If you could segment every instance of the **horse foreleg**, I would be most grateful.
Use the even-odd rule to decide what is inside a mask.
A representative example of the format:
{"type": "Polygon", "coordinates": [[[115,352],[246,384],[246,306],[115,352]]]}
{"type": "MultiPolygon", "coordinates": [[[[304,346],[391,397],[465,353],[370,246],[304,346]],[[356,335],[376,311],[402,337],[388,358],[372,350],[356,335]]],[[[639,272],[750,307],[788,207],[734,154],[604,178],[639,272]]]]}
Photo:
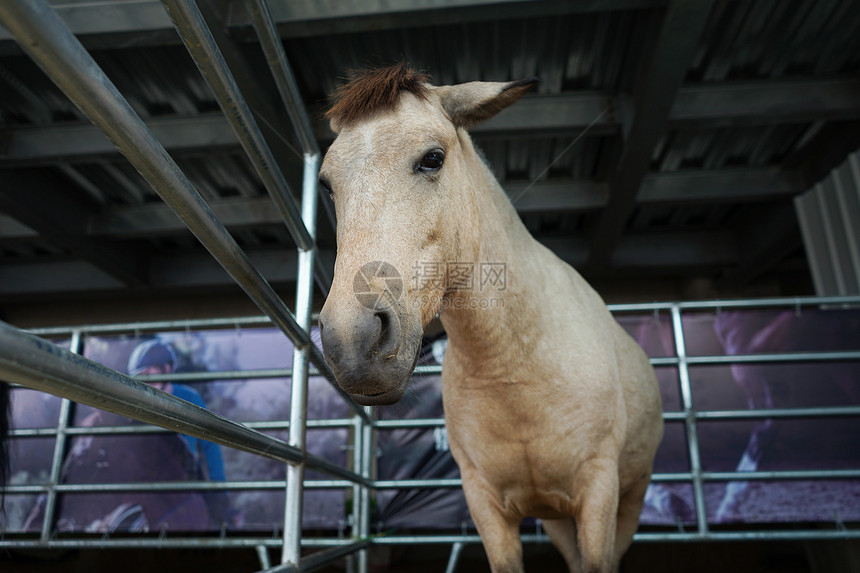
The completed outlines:
{"type": "Polygon", "coordinates": [[[519,535],[519,524],[521,520],[506,516],[499,495],[489,487],[481,477],[473,473],[462,472],[463,488],[471,515],[482,541],[493,573],[522,573],[523,569],[521,541],[519,535]]]}
{"type": "Polygon", "coordinates": [[[582,473],[584,480],[579,483],[578,499],[580,500],[579,511],[576,519],[579,551],[581,555],[583,573],[611,573],[615,568],[616,523],[619,506],[619,491],[618,470],[616,464],[593,461],[590,468],[582,473]]]}
{"type": "Polygon", "coordinates": [[[638,527],[640,516],[644,502],[645,493],[650,481],[650,473],[645,476],[620,498],[618,509],[615,541],[614,566],[617,572],[622,556],[632,543],[634,535],[638,527]]]}
{"type": "Polygon", "coordinates": [[[581,565],[581,561],[577,544],[577,531],[575,523],[572,517],[554,520],[542,520],[542,525],[553,544],[562,555],[570,571],[574,573],[580,571],[581,565]]]}

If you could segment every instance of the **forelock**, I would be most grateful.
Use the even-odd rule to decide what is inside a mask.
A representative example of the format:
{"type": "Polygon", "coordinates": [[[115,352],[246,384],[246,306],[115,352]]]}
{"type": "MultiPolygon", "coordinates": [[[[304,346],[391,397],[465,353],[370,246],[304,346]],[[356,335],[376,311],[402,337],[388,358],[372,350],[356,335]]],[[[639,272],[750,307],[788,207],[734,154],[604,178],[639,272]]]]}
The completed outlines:
{"type": "Polygon", "coordinates": [[[361,73],[349,82],[339,88],[332,94],[333,104],[326,114],[334,130],[338,131],[360,120],[380,112],[394,110],[403,92],[411,93],[422,99],[427,99],[429,75],[415,70],[402,62],[393,66],[368,70],[361,73]]]}

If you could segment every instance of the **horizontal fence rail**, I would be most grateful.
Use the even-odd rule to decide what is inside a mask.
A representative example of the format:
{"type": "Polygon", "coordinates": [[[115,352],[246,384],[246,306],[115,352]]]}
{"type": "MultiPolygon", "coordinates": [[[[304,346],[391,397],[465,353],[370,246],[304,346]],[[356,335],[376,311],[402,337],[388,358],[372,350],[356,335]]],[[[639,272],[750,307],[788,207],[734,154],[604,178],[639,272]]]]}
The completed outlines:
{"type": "MultiPolygon", "coordinates": [[[[172,158],[45,0],[3,0],[0,4],[0,22],[73,103],[102,130],[266,316],[202,321],[165,321],[133,324],[44,329],[28,334],[0,322],[0,376],[13,383],[63,396],[56,427],[14,429],[12,439],[54,438],[54,448],[47,483],[5,487],[4,494],[44,494],[47,498],[40,536],[8,536],[0,539],[0,547],[80,548],[89,547],[189,548],[246,547],[265,553],[266,548],[283,548],[283,564],[263,567],[267,573],[311,571],[331,561],[359,551],[359,573],[367,573],[366,549],[371,545],[479,543],[478,535],[465,531],[458,535],[386,535],[370,531],[371,489],[460,488],[460,479],[374,480],[374,432],[411,428],[444,428],[444,419],[375,420],[372,411],[357,406],[339,387],[309,333],[313,268],[324,292],[331,280],[326,269],[315,256],[316,175],[320,153],[280,39],[264,0],[245,1],[281,99],[294,128],[305,158],[302,213],[196,2],[188,0],[162,0],[182,40],[210,87],[301,253],[295,317],[220,222],[172,158]],[[57,537],[54,521],[58,495],[69,493],[280,490],[285,487],[281,480],[61,484],[61,467],[70,437],[94,435],[144,435],[166,432],[182,433],[288,464],[284,526],[269,537],[204,536],[196,538],[172,537],[164,530],[149,536],[113,538],[106,534],[57,537]],[[81,336],[130,332],[261,326],[276,325],[295,345],[295,368],[186,374],[134,379],[79,356],[81,336]],[[184,401],[146,384],[161,381],[251,380],[266,378],[292,378],[292,420],[240,424],[184,401]],[[302,538],[301,527],[301,504],[303,489],[341,489],[352,492],[350,537],[302,538]],[[355,413],[355,418],[305,421],[307,375],[323,375],[355,413]],[[340,428],[353,432],[352,470],[305,452],[304,431],[340,428]],[[160,426],[75,427],[71,422],[72,400],[160,426]],[[70,352],[33,335],[72,337],[70,352]],[[303,479],[304,467],[320,470],[338,479],[303,479]],[[261,432],[290,430],[290,444],[261,432]],[[301,548],[323,548],[300,557],[301,548]]],[[[682,409],[664,413],[664,421],[684,425],[690,471],[654,474],[654,483],[689,482],[694,495],[695,528],[637,532],[638,542],[784,539],[788,540],[860,538],[860,530],[838,522],[833,529],[752,531],[713,530],[707,520],[704,492],[705,483],[772,480],[844,480],[860,478],[860,469],[786,471],[714,472],[703,470],[697,433],[700,421],[860,417],[860,406],[714,411],[696,409],[689,374],[690,366],[787,363],[791,364],[860,361],[860,351],[775,353],[734,356],[689,356],[685,339],[682,314],[754,308],[836,308],[860,305],[860,297],[805,298],[615,305],[610,308],[615,313],[669,313],[674,333],[674,356],[651,359],[655,368],[677,368],[682,409]]],[[[547,543],[547,538],[539,531],[522,535],[526,543],[547,543]]],[[[418,367],[416,375],[439,375],[440,367],[418,367]]],[[[320,197],[331,221],[331,202],[323,192],[320,197]]]]}
{"type": "MultiPolygon", "coordinates": [[[[790,525],[770,525],[765,530],[734,530],[731,525],[710,526],[704,513],[704,506],[696,506],[697,523],[672,526],[652,526],[636,534],[636,542],[831,539],[860,539],[860,530],[838,522],[815,529],[798,529],[790,525]]],[[[610,309],[619,314],[658,312],[668,314],[682,339],[684,333],[683,312],[717,312],[730,309],[775,308],[789,309],[849,307],[860,306],[860,297],[819,298],[810,297],[801,299],[771,299],[760,301],[725,301],[615,305],[610,309]]],[[[31,494],[52,491],[56,494],[91,492],[138,491],[142,492],[278,490],[284,486],[281,480],[259,481],[117,483],[109,484],[48,484],[14,485],[6,488],[6,493],[31,494]]],[[[691,465],[690,471],[654,474],[654,484],[687,483],[702,489],[706,483],[812,480],[860,480],[860,469],[755,471],[705,471],[700,463],[691,465]]],[[[275,534],[271,537],[178,539],[162,535],[160,539],[131,539],[105,538],[37,540],[25,538],[0,540],[0,546],[77,547],[249,547],[254,546],[279,547],[282,542],[275,534]]],[[[683,423],[685,428],[703,421],[774,419],[820,419],[828,417],[860,417],[860,406],[843,406],[738,410],[697,410],[691,401],[680,411],[666,411],[663,416],[666,423],[683,423]]],[[[860,361],[860,351],[808,352],[718,356],[689,356],[684,347],[678,355],[651,359],[656,368],[669,367],[682,371],[691,365],[764,364],[777,362],[790,364],[847,361],[860,361]]],[[[96,325],[36,330],[41,334],[56,337],[145,332],[186,331],[193,329],[269,327],[272,323],[265,317],[240,317],[214,320],[174,321],[113,325],[96,325]]],[[[480,538],[472,531],[458,534],[388,535],[371,531],[369,522],[356,531],[361,542],[335,537],[301,538],[303,548],[333,547],[345,552],[365,548],[367,543],[381,545],[478,543],[480,538]]],[[[400,489],[461,488],[460,478],[430,479],[372,479],[366,468],[360,475],[344,469],[345,475],[334,474],[338,479],[304,479],[306,490],[349,489],[358,481],[377,491],[400,489]]],[[[373,420],[369,426],[353,418],[307,421],[308,430],[364,428],[372,432],[384,432],[402,429],[444,429],[444,418],[373,420]]],[[[168,430],[147,426],[110,426],[106,427],[25,428],[13,430],[12,437],[18,439],[45,437],[109,434],[148,434],[176,430],[168,425],[168,430]]],[[[292,369],[283,368],[151,376],[151,382],[169,378],[173,381],[229,380],[273,378],[290,378],[292,369]]],[[[246,426],[251,431],[289,430],[290,422],[282,421],[248,422],[246,426]]],[[[367,438],[355,458],[366,457],[365,467],[359,462],[354,466],[370,468],[372,438],[367,438]]],[[[549,542],[542,532],[535,534],[523,532],[524,542],[549,542]]],[[[423,366],[416,370],[417,375],[439,375],[440,366],[423,366]]],[[[689,447],[698,455],[698,441],[694,439],[689,447]]],[[[269,570],[290,570],[286,564],[269,570]]],[[[694,496],[694,503],[702,503],[702,496],[694,496]]],[[[359,503],[370,504],[359,496],[359,503]]],[[[128,379],[144,386],[141,380],[128,379]]],[[[86,360],[75,356],[74,361],[86,360]]]]}
{"type": "MultiPolygon", "coordinates": [[[[337,384],[321,353],[265,278],[260,273],[155,136],[56,13],[44,0],[10,0],[0,3],[0,21],[29,55],[80,110],[101,129],[162,199],[176,214],[214,258],[267,316],[299,347],[309,347],[311,359],[342,397],[360,416],[364,413],[337,384]]],[[[296,238],[302,248],[312,248],[305,225],[301,221],[293,204],[288,226],[297,233],[296,238]]]]}
{"type": "Polygon", "coordinates": [[[309,455],[277,439],[222,417],[206,409],[192,404],[129,376],[122,374],[4,323],[0,323],[0,378],[88,405],[159,426],[163,428],[285,463],[306,463],[312,468],[367,485],[367,480],[326,460],[309,455]]]}
{"type": "MultiPolygon", "coordinates": [[[[307,453],[305,446],[308,375],[311,361],[355,414],[354,451],[369,451],[370,416],[339,387],[310,334],[314,271],[325,294],[331,282],[329,270],[316,256],[315,233],[318,195],[322,196],[330,222],[334,222],[331,204],[317,184],[320,154],[311,128],[311,124],[265,0],[249,0],[248,6],[281,98],[304,151],[302,204],[300,209],[197,4],[191,0],[162,0],[181,38],[216,97],[226,117],[299,249],[295,317],[130,105],[46,0],[10,0],[0,3],[0,22],[28,55],[83,114],[99,127],[247,295],[295,345],[291,382],[292,404],[288,443],[249,428],[79,356],[81,330],[72,333],[71,352],[0,322],[0,373],[7,381],[62,396],[42,520],[40,545],[51,547],[58,494],[68,490],[60,482],[69,434],[73,400],[198,438],[287,463],[282,540],[282,570],[311,571],[332,560],[359,551],[358,573],[367,573],[367,540],[301,558],[301,513],[305,467],[322,471],[347,482],[329,480],[328,487],[351,487],[369,501],[370,471],[356,462],[357,473],[307,453]]],[[[369,504],[354,512],[354,528],[366,534],[369,504]]],[[[141,489],[170,491],[176,484],[140,484],[141,489]]],[[[130,284],[141,284],[140,272],[129,272],[124,280],[130,284]]],[[[100,491],[111,489],[111,484],[100,484],[100,491]]],[[[229,488],[237,484],[218,484],[219,488],[229,488]]],[[[161,537],[156,545],[166,546],[161,537]]]]}

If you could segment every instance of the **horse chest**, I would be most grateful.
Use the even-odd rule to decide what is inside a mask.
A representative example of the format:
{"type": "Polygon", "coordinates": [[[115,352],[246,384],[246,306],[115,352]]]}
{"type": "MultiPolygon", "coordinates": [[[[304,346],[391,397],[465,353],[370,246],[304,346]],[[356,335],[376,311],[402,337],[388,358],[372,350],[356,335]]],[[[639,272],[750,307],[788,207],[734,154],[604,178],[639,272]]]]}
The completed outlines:
{"type": "Polygon", "coordinates": [[[502,509],[511,516],[520,517],[531,516],[546,519],[555,519],[573,513],[575,503],[571,496],[571,484],[576,481],[581,455],[574,444],[556,444],[535,435],[525,438],[523,432],[509,432],[504,435],[484,433],[479,441],[472,435],[466,437],[467,442],[463,444],[457,439],[452,440],[452,450],[464,476],[478,476],[502,509]]]}
{"type": "Polygon", "coordinates": [[[611,432],[606,430],[606,422],[598,421],[574,404],[554,402],[538,395],[526,385],[512,385],[495,392],[490,386],[475,386],[461,385],[444,395],[447,424],[452,451],[464,475],[477,475],[492,490],[500,505],[513,515],[528,515],[549,519],[570,514],[574,503],[570,496],[571,484],[575,482],[582,462],[607,451],[606,441],[611,432]]]}

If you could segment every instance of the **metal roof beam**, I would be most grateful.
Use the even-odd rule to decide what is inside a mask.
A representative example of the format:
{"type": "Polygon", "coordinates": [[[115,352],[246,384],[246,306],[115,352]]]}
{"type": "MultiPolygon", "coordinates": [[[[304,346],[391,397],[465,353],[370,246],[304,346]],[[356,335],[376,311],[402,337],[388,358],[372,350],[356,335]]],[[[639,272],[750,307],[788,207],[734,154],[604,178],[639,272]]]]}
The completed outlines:
{"type": "Polygon", "coordinates": [[[838,79],[811,78],[807,80],[771,80],[751,82],[729,82],[716,85],[686,86],[681,88],[670,113],[669,120],[673,127],[719,127],[741,125],[770,125],[778,123],[800,123],[824,120],[836,120],[860,117],[860,81],[854,78],[838,79]]]}
{"type": "Polygon", "coordinates": [[[637,198],[637,204],[674,203],[735,203],[760,201],[783,197],[792,197],[808,189],[800,172],[782,170],[774,168],[745,168],[708,171],[698,171],[648,174],[643,180],[637,198]]]}
{"type": "MultiPolygon", "coordinates": [[[[22,127],[0,130],[0,141],[3,145],[0,155],[0,166],[22,166],[61,162],[87,162],[106,155],[119,156],[119,152],[99,128],[90,123],[54,125],[45,127],[22,127]]],[[[238,141],[223,115],[218,112],[199,116],[162,118],[149,120],[147,125],[159,141],[171,152],[177,152],[218,148],[238,148],[238,141]]]]}
{"type": "MultiPolygon", "coordinates": [[[[668,118],[671,127],[700,128],[819,121],[846,121],[860,119],[860,79],[751,82],[682,87],[678,94],[668,118]]],[[[479,140],[531,136],[571,135],[591,125],[589,135],[614,135],[620,132],[619,116],[620,98],[594,93],[585,92],[559,95],[530,96],[471,131],[479,140]]],[[[98,156],[119,154],[116,149],[99,129],[87,123],[0,129],[0,165],[26,166],[60,161],[84,162],[98,156]]],[[[165,117],[150,119],[146,124],[170,152],[183,152],[216,148],[238,148],[238,142],[223,116],[219,112],[190,117],[165,117]]],[[[319,120],[313,125],[317,138],[329,142],[333,137],[326,120],[319,120]]]]}
{"type": "MultiPolygon", "coordinates": [[[[33,261],[0,265],[0,296],[30,295],[87,292],[126,291],[126,286],[86,260],[71,259],[65,260],[33,261]],[[56,279],[62,275],[62,282],[56,279]]],[[[199,288],[235,288],[235,283],[223,269],[206,253],[176,253],[153,256],[148,278],[148,289],[199,288]]],[[[297,252],[288,249],[247,253],[250,259],[271,283],[295,282],[297,252]]]]}
{"type": "MultiPolygon", "coordinates": [[[[337,33],[368,31],[480,21],[503,18],[517,18],[662,7],[668,0],[555,0],[540,2],[529,2],[521,0],[444,0],[440,1],[388,0],[364,0],[360,2],[320,2],[316,0],[293,0],[289,2],[272,2],[269,6],[281,37],[295,37],[337,33]]],[[[83,37],[84,45],[101,47],[143,45],[177,44],[179,40],[160,0],[106,0],[98,2],[71,2],[54,0],[51,4],[75,35],[83,37]]],[[[227,25],[232,28],[247,28],[250,35],[251,21],[241,0],[231,0],[223,5],[223,12],[228,15],[227,25]]],[[[0,27],[0,43],[10,44],[10,35],[0,27]]]]}
{"type": "MultiPolygon", "coordinates": [[[[644,177],[635,204],[677,203],[681,204],[700,203],[751,202],[793,196],[805,191],[808,187],[800,173],[765,168],[761,169],[737,169],[664,173],[653,173],[644,177]]],[[[525,183],[507,182],[504,186],[518,212],[563,211],[583,211],[605,207],[608,203],[610,192],[607,184],[591,181],[561,180],[550,180],[535,184],[523,193],[529,185],[525,183]]]]}
{"type": "Polygon", "coordinates": [[[713,5],[713,0],[673,0],[669,5],[649,63],[640,76],[642,81],[634,95],[634,114],[619,163],[609,183],[609,201],[590,239],[590,250],[587,266],[599,268],[607,264],[624,231],[625,226],[635,207],[637,194],[648,169],[656,145],[666,129],[672,108],[684,77],[694,57],[713,5]]]}
{"type": "MultiPolygon", "coordinates": [[[[781,171],[776,169],[733,169],[716,171],[651,174],[644,179],[638,199],[639,204],[709,202],[751,202],[783,197],[791,197],[807,189],[799,173],[781,171]]],[[[523,213],[547,211],[585,211],[603,207],[607,204],[608,192],[606,184],[593,181],[568,179],[543,181],[530,187],[527,182],[507,182],[504,186],[518,211],[523,213]]],[[[166,236],[188,233],[187,229],[167,206],[160,203],[110,208],[90,217],[87,231],[91,236],[122,239],[166,236]]],[[[234,230],[278,225],[282,222],[267,197],[217,200],[209,203],[216,216],[229,228],[234,230]]],[[[12,228],[7,235],[0,219],[0,240],[21,234],[12,228]]]]}
{"type": "MultiPolygon", "coordinates": [[[[663,269],[688,269],[692,273],[708,268],[721,267],[738,264],[736,243],[728,232],[689,232],[632,235],[624,238],[613,259],[612,268],[635,272],[658,272],[663,269]]],[[[87,261],[78,259],[64,260],[51,259],[46,261],[33,261],[0,265],[0,298],[60,294],[111,292],[123,292],[127,290],[122,283],[87,261]]],[[[205,253],[154,254],[149,267],[147,291],[193,289],[202,292],[208,289],[221,290],[235,288],[235,284],[217,263],[205,253]]],[[[251,261],[272,284],[289,284],[296,280],[296,252],[288,249],[246,251],[251,261]]],[[[588,249],[585,239],[542,239],[541,241],[562,258],[576,265],[582,264],[587,257],[588,249]]],[[[330,268],[333,264],[335,254],[334,250],[322,250],[319,254],[330,268]]]]}
{"type": "Polygon", "coordinates": [[[93,212],[83,203],[75,199],[58,181],[42,170],[5,171],[0,181],[0,209],[6,214],[35,231],[48,242],[89,262],[101,271],[126,286],[139,287],[144,285],[145,258],[140,251],[125,246],[107,245],[86,235],[86,223],[93,212]]]}
{"type": "MultiPolygon", "coordinates": [[[[189,233],[187,228],[169,207],[162,203],[110,208],[90,218],[88,230],[92,236],[99,237],[134,238],[159,237],[189,233]]],[[[215,200],[208,203],[214,214],[227,228],[234,230],[265,226],[283,225],[283,221],[268,197],[215,200]]]]}
{"type": "MultiPolygon", "coordinates": [[[[702,269],[736,265],[739,259],[738,244],[734,234],[726,229],[719,231],[687,231],[668,233],[635,233],[623,237],[614,253],[609,268],[618,271],[682,269],[694,274],[702,269]]],[[[583,238],[565,239],[545,239],[540,241],[560,257],[574,266],[581,266],[586,262],[588,255],[587,241],[583,238]]]]}

